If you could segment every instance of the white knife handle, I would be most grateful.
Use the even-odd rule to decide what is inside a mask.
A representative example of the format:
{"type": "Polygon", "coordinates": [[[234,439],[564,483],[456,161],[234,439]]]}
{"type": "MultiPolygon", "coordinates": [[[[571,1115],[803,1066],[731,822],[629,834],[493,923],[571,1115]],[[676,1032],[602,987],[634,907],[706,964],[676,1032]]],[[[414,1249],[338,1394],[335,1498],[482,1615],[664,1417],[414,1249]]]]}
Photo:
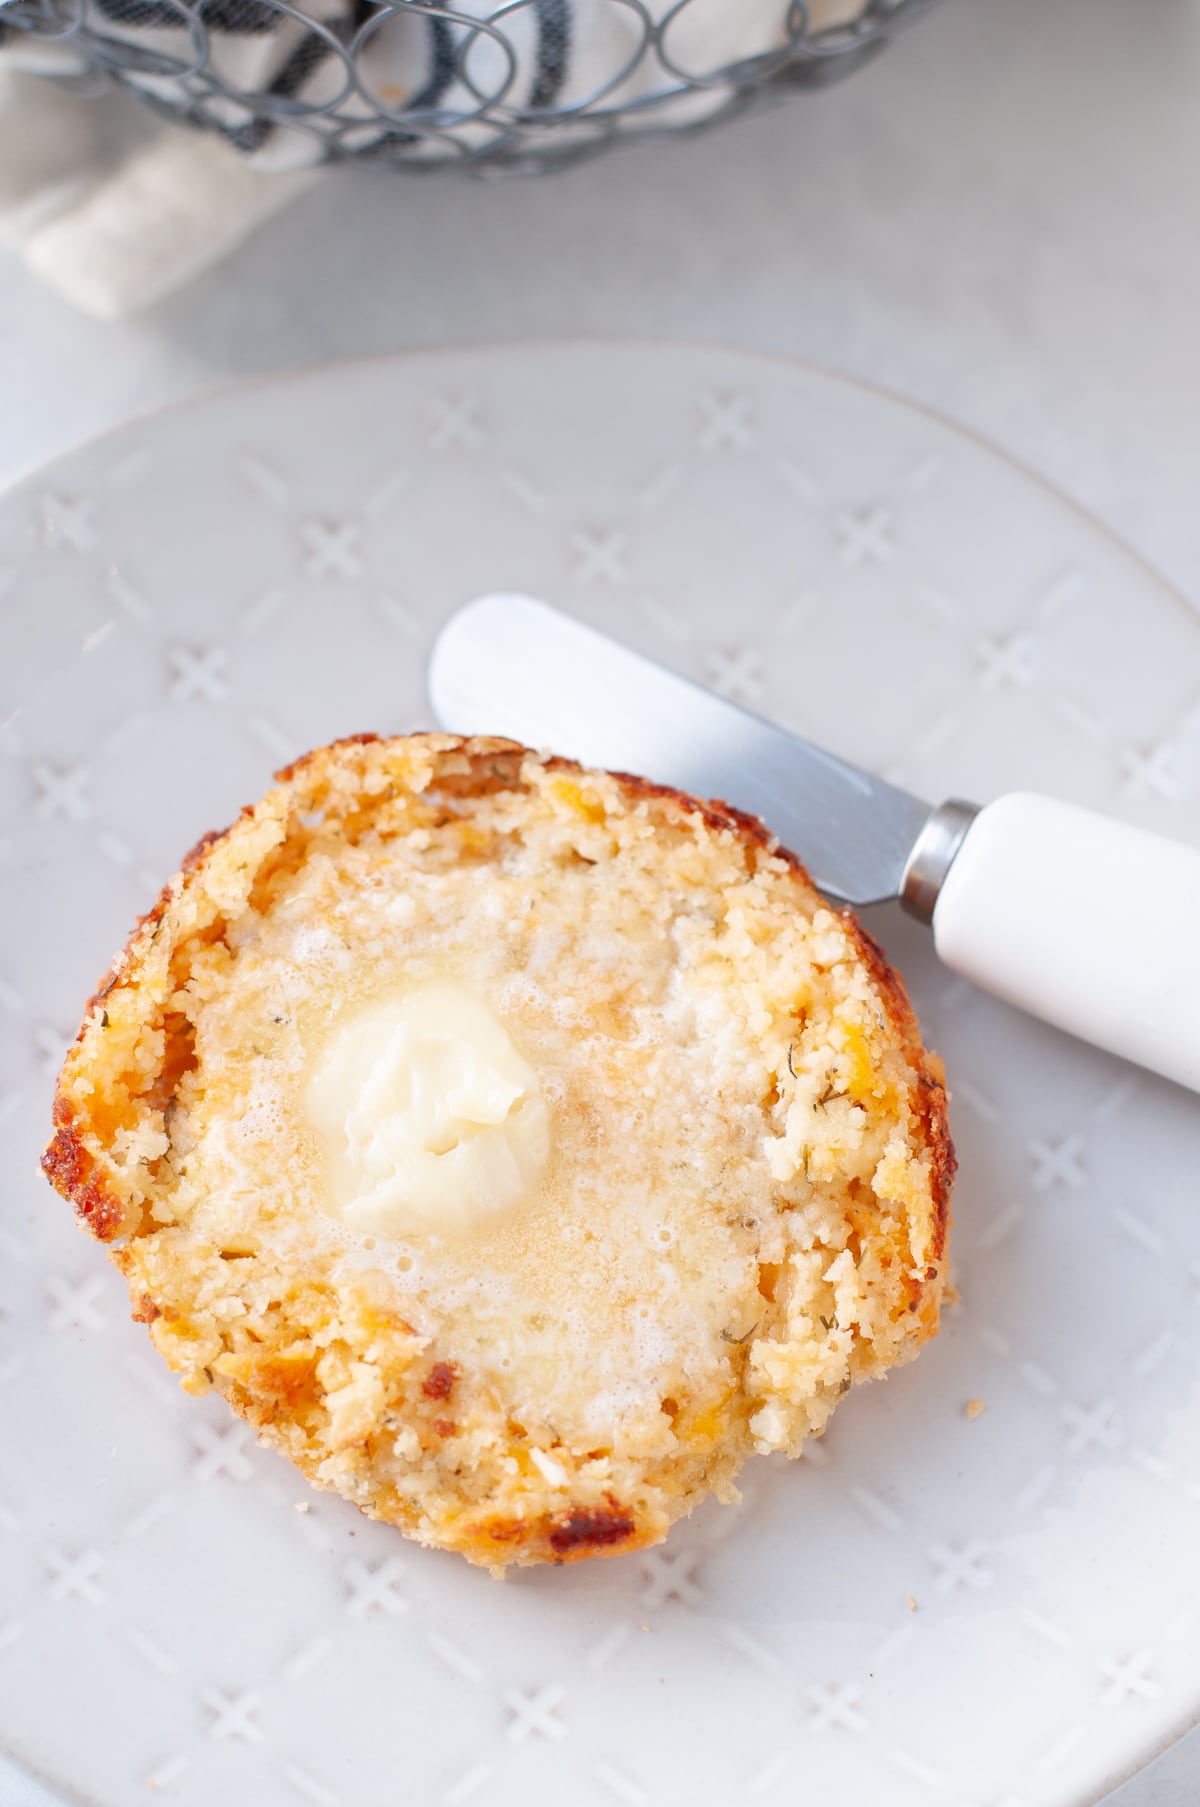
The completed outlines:
{"type": "Polygon", "coordinates": [[[1040,795],[1015,793],[984,807],[970,824],[940,888],[932,918],[936,949],[946,965],[1004,999],[1078,1037],[1200,1091],[1200,850],[1040,795]]]}

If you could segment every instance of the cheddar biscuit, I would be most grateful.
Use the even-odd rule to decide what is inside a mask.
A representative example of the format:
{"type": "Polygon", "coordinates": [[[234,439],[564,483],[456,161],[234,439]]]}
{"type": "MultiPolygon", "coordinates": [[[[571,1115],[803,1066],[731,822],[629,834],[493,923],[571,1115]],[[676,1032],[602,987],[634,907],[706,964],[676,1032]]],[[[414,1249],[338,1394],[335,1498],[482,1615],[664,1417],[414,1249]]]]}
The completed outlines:
{"type": "Polygon", "coordinates": [[[312,1480],[416,1538],[492,1567],[629,1551],[654,1542],[709,1493],[735,1499],[735,1474],[754,1451],[799,1452],[850,1385],[908,1359],[937,1328],[953,1162],[938,1063],[924,1051],[901,983],[850,915],[831,909],[756,821],[626,776],[589,771],[497,739],[423,735],[338,742],[290,766],[263,800],[191,853],[95,995],[60,1077],[45,1171],[127,1276],[137,1316],[190,1392],[215,1390],[312,1480]]]}

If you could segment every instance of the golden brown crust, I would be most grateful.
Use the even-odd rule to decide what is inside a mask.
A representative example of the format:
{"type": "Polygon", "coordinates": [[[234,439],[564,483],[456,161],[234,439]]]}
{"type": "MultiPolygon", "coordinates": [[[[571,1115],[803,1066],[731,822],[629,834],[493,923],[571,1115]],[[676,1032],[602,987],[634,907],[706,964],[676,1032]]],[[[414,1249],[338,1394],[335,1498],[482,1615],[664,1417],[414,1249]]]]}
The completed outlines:
{"type": "Polygon", "coordinates": [[[598,1507],[572,1508],[553,1522],[548,1534],[549,1545],[560,1560],[569,1561],[598,1553],[615,1554],[619,1548],[629,1549],[636,1534],[635,1519],[608,1494],[605,1505],[598,1507]]]}
{"type": "Polygon", "coordinates": [[[888,960],[882,949],[849,909],[838,912],[853,938],[879,992],[896,1033],[901,1037],[918,1074],[917,1110],[931,1158],[936,1228],[931,1257],[935,1263],[944,1260],[950,1224],[949,1204],[958,1161],[950,1133],[946,1093],[941,1060],[925,1049],[904,981],[888,960]]]}
{"type": "Polygon", "coordinates": [[[502,1566],[514,1561],[548,1563],[560,1566],[594,1557],[627,1554],[659,1541],[663,1529],[657,1520],[649,1519],[639,1524],[636,1509],[624,1507],[610,1494],[599,1505],[567,1506],[556,1514],[544,1513],[531,1520],[491,1514],[457,1526],[448,1547],[484,1566],[502,1566]]]}
{"type": "Polygon", "coordinates": [[[64,1100],[56,1097],[54,1115],[58,1126],[41,1158],[43,1172],[57,1191],[74,1206],[81,1222],[100,1241],[110,1241],[118,1234],[123,1214],[121,1205],[107,1182],[103,1169],[87,1149],[73,1122],[73,1114],[64,1100]]]}
{"type": "MultiPolygon", "coordinates": [[[[412,1535],[493,1567],[513,1561],[562,1563],[646,1547],[708,1490],[724,1488],[751,1447],[790,1449],[818,1430],[851,1376],[878,1374],[936,1330],[954,1165],[939,1063],[925,1052],[903,982],[850,912],[823,913],[799,858],[779,846],[761,822],[719,801],[704,801],[628,774],[599,774],[496,737],[414,736],[399,742],[358,734],[302,757],[277,774],[282,789],[195,844],[96,992],[60,1081],[44,1171],[129,1278],[134,1314],[193,1391],[216,1385],[237,1413],[319,1485],[333,1488],[412,1535]],[[817,1272],[802,1240],[782,1257],[762,1254],[755,1308],[721,1331],[722,1390],[694,1400],[676,1385],[662,1401],[664,1447],[614,1470],[603,1450],[500,1415],[511,1478],[455,1502],[445,1491],[495,1435],[495,1400],[451,1336],[365,1292],[341,1295],[322,1268],[287,1303],[255,1245],[195,1249],[205,1294],[244,1299],[243,1333],[192,1309],[195,1280],[181,1280],[179,1230],[163,1230],[148,1210],[180,1080],[195,1060],[189,1011],[199,1010],[196,972],[235,958],[237,911],[269,914],[273,894],[304,866],[304,822],[331,809],[349,847],[367,841],[417,767],[437,772],[444,802],[414,815],[424,834],[457,834],[480,800],[541,783],[541,808],[557,784],[581,823],[646,819],[654,839],[677,839],[727,863],[741,896],[789,900],[838,942],[879,1022],[870,1032],[874,1078],[854,1077],[868,1055],[836,1018],[824,1058],[833,1063],[812,1109],[852,1111],[857,1082],[865,1107],[895,1116],[889,1194],[856,1180],[845,1239],[823,1250],[817,1272]],[[840,1331],[833,1296],[854,1310],[855,1289],[888,1288],[902,1319],[871,1349],[865,1333],[840,1331]],[[426,1496],[394,1474],[386,1449],[399,1426],[410,1441],[411,1462],[441,1476],[442,1493],[426,1496]],[[111,1007],[126,1064],[149,1061],[145,1075],[118,1096],[91,1082],[115,1068],[105,1043],[111,1007]],[[119,1172],[109,1152],[117,1132],[144,1139],[119,1172]],[[374,1407],[352,1408],[349,1399],[365,1373],[376,1390],[374,1407]],[[823,1317],[799,1295],[801,1283],[827,1302],[823,1317]],[[804,1364],[825,1364],[815,1395],[804,1364]],[[867,1238],[878,1238],[873,1263],[858,1263],[867,1238]],[[571,1482],[540,1478],[566,1463],[571,1482]],[[331,1433],[337,1411],[351,1428],[331,1433]]],[[[782,1146],[787,1108],[802,1089],[786,1034],[764,1104],[782,1146]]],[[[810,1192],[808,1146],[782,1192],[784,1213],[810,1192]]]]}
{"type": "MultiPolygon", "coordinates": [[[[310,750],[274,773],[277,783],[289,784],[328,755],[345,748],[365,746],[380,742],[383,737],[376,733],[368,731],[339,738],[322,747],[310,750]]],[[[412,735],[411,739],[445,737],[426,735],[412,735]]],[[[514,746],[518,743],[506,742],[502,744],[514,746]]]]}

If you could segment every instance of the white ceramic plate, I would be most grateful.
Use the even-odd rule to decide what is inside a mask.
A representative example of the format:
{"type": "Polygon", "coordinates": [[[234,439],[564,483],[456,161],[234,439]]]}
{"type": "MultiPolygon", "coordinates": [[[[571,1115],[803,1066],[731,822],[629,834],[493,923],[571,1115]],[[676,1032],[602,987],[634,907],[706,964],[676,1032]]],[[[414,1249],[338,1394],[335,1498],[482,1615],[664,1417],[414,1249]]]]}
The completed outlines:
{"type": "Polygon", "coordinates": [[[1150,572],[1070,506],[984,447],[898,402],[822,374],[699,349],[557,345],[460,352],[338,367],[220,395],[121,430],[30,479],[0,502],[0,683],[3,693],[0,1003],[0,1110],[6,1118],[0,1260],[0,1748],[64,1796],[109,1807],[158,1798],[193,1807],[647,1807],[854,1802],[856,1807],[1061,1807],[1094,1800],[1200,1712],[1200,1236],[1197,1102],[1028,1022],[939,971],[918,928],[885,911],[872,924],[899,960],[951,1076],[961,1166],[954,1251],[963,1303],[916,1366],[848,1399],[805,1462],[752,1465],[741,1510],[706,1508],[654,1553],[495,1582],[315,1494],[213,1402],[184,1398],[129,1318],[123,1285],[36,1174],[55,1066],[90,986],[186,846],[265,788],[272,766],[338,733],[427,725],[422,661],[446,611],[484,587],[534,590],[933,798],[1038,785],[1187,837],[1200,837],[1200,624],[1150,572]]]}

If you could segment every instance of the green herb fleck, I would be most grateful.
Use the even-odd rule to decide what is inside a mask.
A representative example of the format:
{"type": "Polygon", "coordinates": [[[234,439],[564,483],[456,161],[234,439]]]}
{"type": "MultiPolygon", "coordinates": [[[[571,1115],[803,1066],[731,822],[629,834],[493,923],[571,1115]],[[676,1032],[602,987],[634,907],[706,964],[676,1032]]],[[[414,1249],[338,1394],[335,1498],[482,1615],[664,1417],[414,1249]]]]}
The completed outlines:
{"type": "Polygon", "coordinates": [[[833,1099],[844,1096],[844,1092],[839,1090],[835,1082],[833,1068],[826,1073],[824,1088],[820,1096],[816,1099],[814,1108],[825,1108],[833,1099]]]}

